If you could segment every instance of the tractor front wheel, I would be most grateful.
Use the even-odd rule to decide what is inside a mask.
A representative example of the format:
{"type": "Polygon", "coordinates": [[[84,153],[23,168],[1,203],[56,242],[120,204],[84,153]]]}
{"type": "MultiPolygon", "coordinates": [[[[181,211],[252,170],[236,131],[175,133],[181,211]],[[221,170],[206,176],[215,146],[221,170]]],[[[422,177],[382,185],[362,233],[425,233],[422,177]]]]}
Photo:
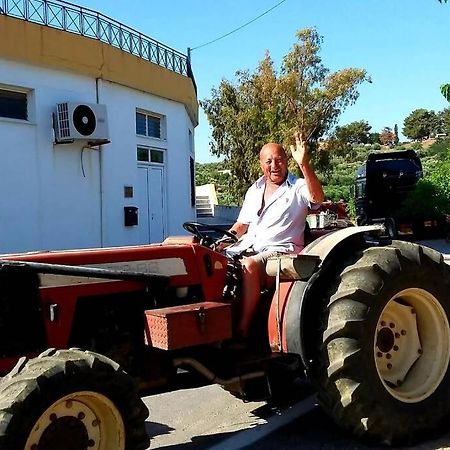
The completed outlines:
{"type": "Polygon", "coordinates": [[[139,397],[134,381],[113,361],[99,354],[77,350],[67,350],[57,351],[51,350],[29,361],[21,360],[13,371],[0,382],[0,447],[5,450],[57,450],[63,448],[67,450],[91,449],[96,450],[107,450],[146,449],[150,443],[145,429],[145,420],[149,412],[139,397]]]}
{"type": "Polygon", "coordinates": [[[319,400],[340,425],[363,437],[390,444],[408,444],[447,428],[450,406],[448,399],[450,395],[450,304],[448,297],[450,290],[450,271],[439,253],[412,243],[393,241],[392,245],[385,247],[375,247],[365,250],[361,258],[343,271],[327,306],[328,324],[323,334],[322,369],[319,376],[319,400]]]}

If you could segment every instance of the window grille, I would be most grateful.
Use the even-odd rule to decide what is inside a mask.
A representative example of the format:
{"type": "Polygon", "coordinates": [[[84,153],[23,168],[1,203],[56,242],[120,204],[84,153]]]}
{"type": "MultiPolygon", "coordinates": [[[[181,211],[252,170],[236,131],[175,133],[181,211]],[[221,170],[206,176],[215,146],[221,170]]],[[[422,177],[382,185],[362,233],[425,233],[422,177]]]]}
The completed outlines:
{"type": "Polygon", "coordinates": [[[162,117],[151,114],[140,112],[136,112],[136,135],[151,137],[159,139],[163,139],[162,121],[162,117]]]}

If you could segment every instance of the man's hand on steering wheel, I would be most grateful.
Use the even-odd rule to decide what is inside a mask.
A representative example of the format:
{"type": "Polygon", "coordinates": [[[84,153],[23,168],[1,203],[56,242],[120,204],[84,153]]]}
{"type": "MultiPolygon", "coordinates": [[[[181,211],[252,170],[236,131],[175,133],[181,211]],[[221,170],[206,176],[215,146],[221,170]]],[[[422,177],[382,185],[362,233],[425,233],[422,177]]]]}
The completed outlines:
{"type": "Polygon", "coordinates": [[[237,242],[237,236],[233,234],[234,238],[231,238],[228,234],[224,234],[224,235],[213,243],[213,249],[216,251],[221,252],[227,247],[237,242]]]}
{"type": "Polygon", "coordinates": [[[222,244],[231,244],[237,242],[238,239],[236,235],[231,232],[224,230],[218,226],[195,222],[185,222],[182,227],[187,231],[193,234],[198,239],[200,244],[204,245],[217,251],[220,251],[227,246],[222,244]],[[215,238],[212,236],[206,233],[212,231],[217,232],[223,235],[219,238],[215,238]]]}

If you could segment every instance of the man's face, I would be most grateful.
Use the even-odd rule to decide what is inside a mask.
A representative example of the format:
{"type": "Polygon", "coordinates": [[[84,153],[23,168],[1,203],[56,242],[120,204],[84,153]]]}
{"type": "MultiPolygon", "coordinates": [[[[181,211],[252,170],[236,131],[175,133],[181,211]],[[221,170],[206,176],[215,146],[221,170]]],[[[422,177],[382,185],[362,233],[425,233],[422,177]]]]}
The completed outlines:
{"type": "Polygon", "coordinates": [[[287,173],[287,157],[282,147],[277,144],[267,144],[261,149],[260,156],[260,166],[265,177],[271,182],[275,184],[281,184],[285,181],[287,173]]]}

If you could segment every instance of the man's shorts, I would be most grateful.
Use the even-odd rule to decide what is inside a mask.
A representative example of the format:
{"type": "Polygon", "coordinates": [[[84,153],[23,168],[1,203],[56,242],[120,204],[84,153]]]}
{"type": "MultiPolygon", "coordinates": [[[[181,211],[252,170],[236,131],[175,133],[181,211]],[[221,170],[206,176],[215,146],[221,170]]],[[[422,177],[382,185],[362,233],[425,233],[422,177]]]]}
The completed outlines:
{"type": "Polygon", "coordinates": [[[277,256],[278,255],[282,253],[278,251],[273,251],[267,250],[269,251],[264,251],[259,253],[255,253],[255,254],[251,256],[263,269],[264,270],[269,257],[277,256]]]}
{"type": "Polygon", "coordinates": [[[266,274],[266,264],[270,256],[271,257],[276,256],[284,253],[279,251],[267,250],[269,251],[265,251],[257,253],[252,254],[250,253],[244,254],[241,256],[247,257],[251,257],[258,265],[259,270],[262,281],[265,278],[266,274]]]}

